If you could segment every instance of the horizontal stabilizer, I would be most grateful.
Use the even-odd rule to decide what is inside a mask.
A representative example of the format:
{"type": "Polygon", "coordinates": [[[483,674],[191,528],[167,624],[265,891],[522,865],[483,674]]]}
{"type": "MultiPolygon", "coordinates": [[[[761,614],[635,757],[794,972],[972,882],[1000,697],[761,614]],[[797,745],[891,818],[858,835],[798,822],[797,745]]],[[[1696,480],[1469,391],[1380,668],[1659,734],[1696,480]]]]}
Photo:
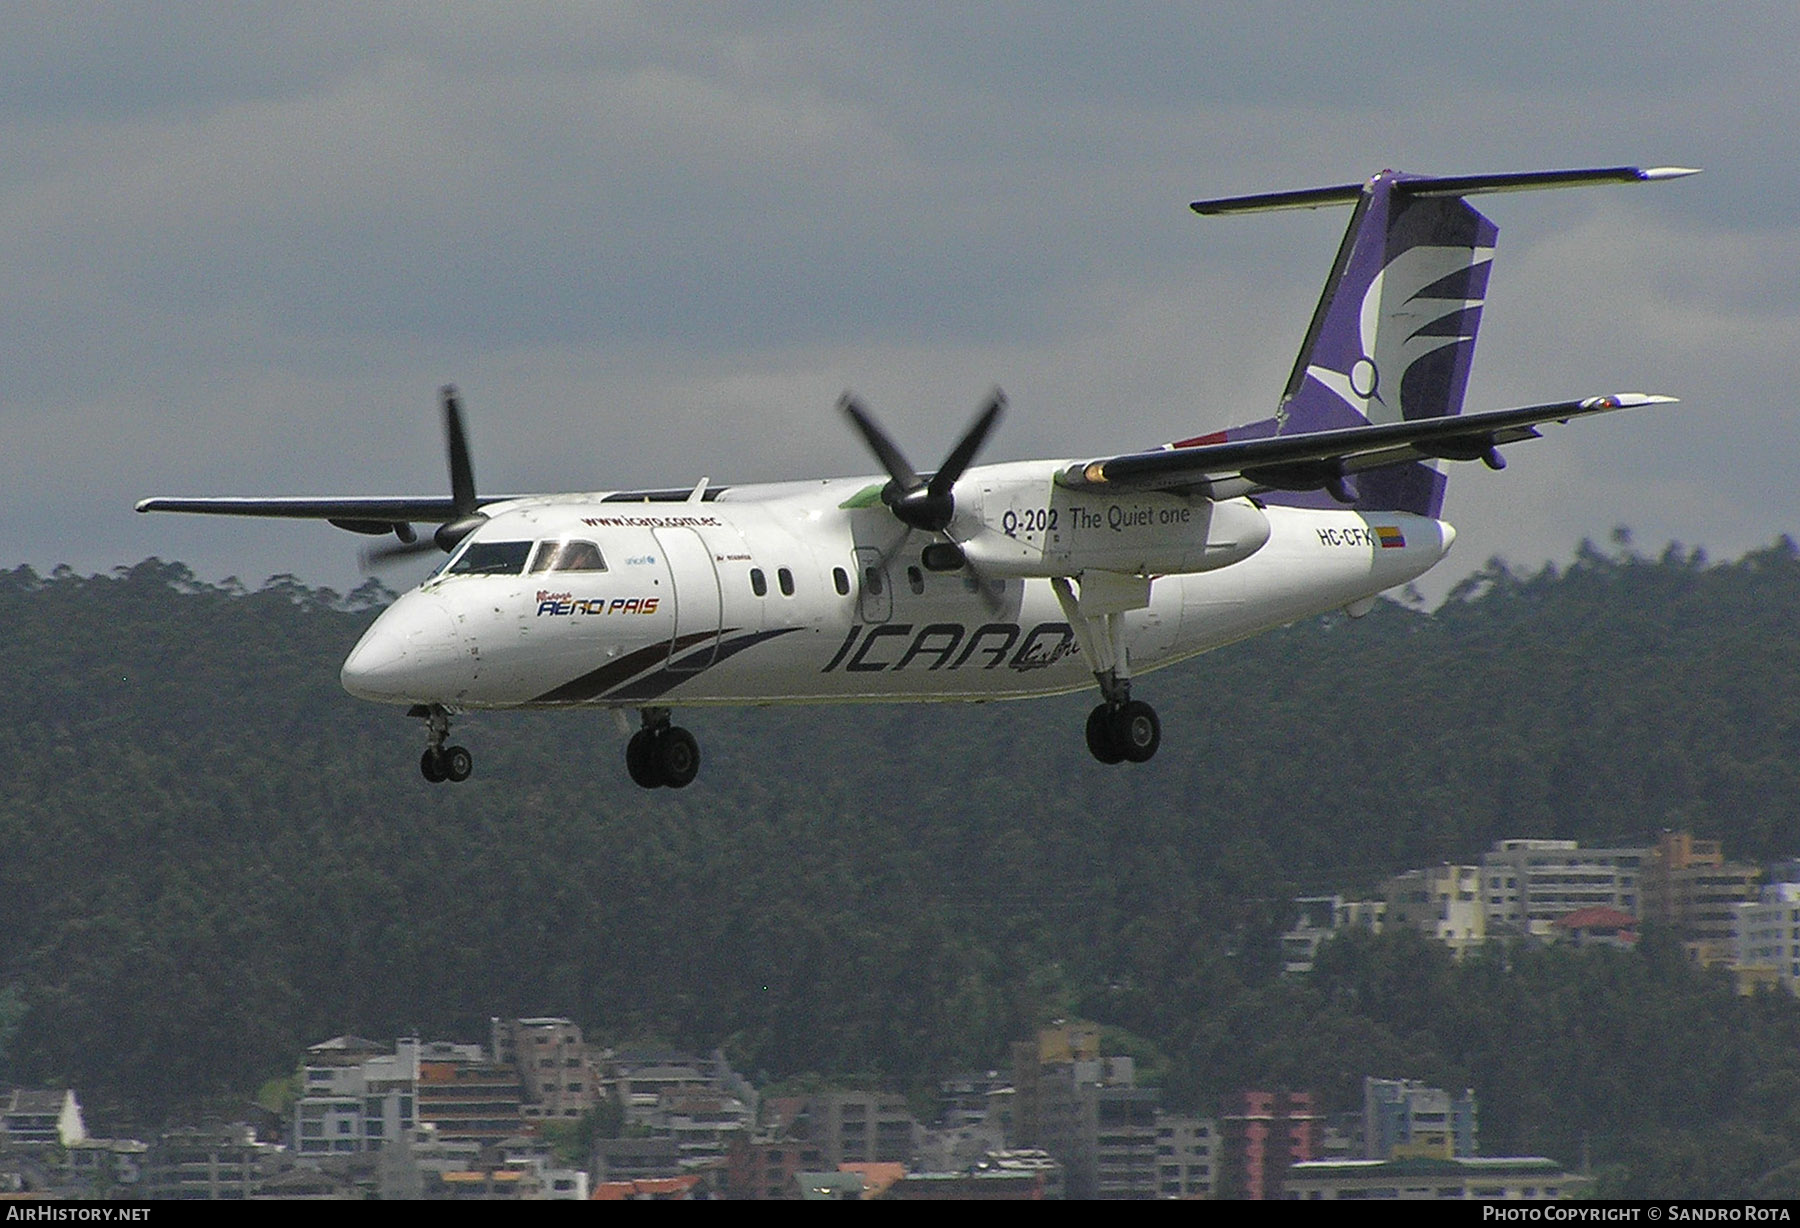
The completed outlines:
{"type": "Polygon", "coordinates": [[[1674,397],[1637,393],[1620,394],[1457,416],[1365,425],[1301,434],[1176,446],[1073,465],[1059,476],[1059,484],[1075,489],[1158,490],[1228,497],[1264,490],[1329,489],[1348,475],[1388,466],[1432,459],[1483,460],[1498,468],[1497,446],[1537,436],[1536,425],[1619,410],[1676,402],[1674,397]]]}
{"type": "MultiPolygon", "coordinates": [[[[1696,169],[1677,167],[1617,167],[1446,177],[1398,175],[1393,180],[1394,193],[1419,197],[1460,197],[1479,194],[1665,180],[1699,173],[1696,169]]],[[[1359,183],[1326,187],[1194,201],[1190,208],[1203,215],[1217,216],[1288,209],[1310,208],[1353,203],[1364,193],[1367,184],[1359,183]]]]}

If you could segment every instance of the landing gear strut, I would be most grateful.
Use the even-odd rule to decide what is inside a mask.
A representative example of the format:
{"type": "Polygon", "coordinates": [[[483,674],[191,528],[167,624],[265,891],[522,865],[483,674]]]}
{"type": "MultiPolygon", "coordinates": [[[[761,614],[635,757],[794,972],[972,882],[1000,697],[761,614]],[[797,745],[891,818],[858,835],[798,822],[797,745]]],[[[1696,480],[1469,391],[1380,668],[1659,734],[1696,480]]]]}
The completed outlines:
{"type": "Polygon", "coordinates": [[[430,783],[462,782],[472,774],[473,762],[471,752],[460,746],[446,746],[450,725],[448,711],[441,704],[417,705],[408,714],[426,719],[428,730],[428,746],[421,756],[420,769],[422,776],[430,783]]]}
{"type": "Polygon", "coordinates": [[[1160,721],[1151,705],[1131,699],[1129,660],[1124,637],[1124,612],[1149,605],[1150,579],[1131,576],[1104,576],[1097,573],[1083,579],[1079,597],[1068,577],[1052,577],[1051,585],[1075,635],[1080,652],[1094,674],[1105,701],[1092,710],[1086,724],[1086,741],[1092,755],[1103,764],[1149,761],[1161,744],[1160,721]]]}
{"type": "Polygon", "coordinates": [[[631,779],[642,788],[651,789],[659,787],[683,788],[696,778],[700,764],[700,753],[696,739],[684,728],[670,724],[670,710],[664,708],[646,708],[641,710],[643,725],[629,740],[626,750],[626,766],[631,779]]]}

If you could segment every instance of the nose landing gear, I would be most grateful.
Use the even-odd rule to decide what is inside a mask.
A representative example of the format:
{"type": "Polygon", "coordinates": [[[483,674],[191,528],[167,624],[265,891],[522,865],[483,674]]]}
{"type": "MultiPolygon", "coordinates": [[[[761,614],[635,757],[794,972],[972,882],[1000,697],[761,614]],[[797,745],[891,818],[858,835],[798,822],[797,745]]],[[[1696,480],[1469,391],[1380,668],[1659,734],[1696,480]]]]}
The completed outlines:
{"type": "Polygon", "coordinates": [[[448,712],[441,704],[415,706],[408,714],[426,719],[428,727],[428,745],[420,760],[421,775],[430,783],[463,782],[472,774],[473,762],[471,752],[460,746],[446,746],[450,725],[448,712]]]}
{"type": "Polygon", "coordinates": [[[631,779],[642,788],[651,789],[659,787],[683,788],[696,778],[700,764],[700,753],[696,739],[686,729],[671,724],[669,710],[665,708],[646,708],[641,710],[643,725],[629,740],[626,750],[626,766],[631,779]]]}

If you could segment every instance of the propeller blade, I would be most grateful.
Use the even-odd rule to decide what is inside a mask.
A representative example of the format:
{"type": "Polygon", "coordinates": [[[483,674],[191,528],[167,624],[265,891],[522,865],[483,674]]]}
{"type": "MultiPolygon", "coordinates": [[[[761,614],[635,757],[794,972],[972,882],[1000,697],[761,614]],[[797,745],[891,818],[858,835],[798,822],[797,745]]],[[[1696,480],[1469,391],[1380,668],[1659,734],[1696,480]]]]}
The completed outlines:
{"type": "Polygon", "coordinates": [[[438,551],[438,546],[431,536],[417,537],[409,542],[397,541],[366,548],[359,552],[359,563],[362,573],[368,574],[407,558],[438,551]]]}
{"type": "Polygon", "coordinates": [[[867,410],[847,392],[839,404],[878,457],[892,480],[882,494],[883,501],[904,525],[932,533],[944,533],[955,517],[954,487],[988,437],[1004,409],[1005,397],[997,390],[927,485],[867,410]]]}
{"type": "Polygon", "coordinates": [[[449,553],[488,518],[479,507],[468,443],[457,391],[452,384],[440,388],[451,491],[451,503],[457,517],[438,526],[434,533],[421,537],[415,533],[410,524],[397,524],[394,529],[398,541],[360,551],[359,560],[364,573],[412,556],[437,551],[449,553]]]}
{"type": "Polygon", "coordinates": [[[996,389],[987,404],[930,481],[928,489],[933,497],[941,499],[947,496],[984,443],[998,421],[1005,407],[1006,401],[1003,393],[996,389]]]}
{"type": "Polygon", "coordinates": [[[925,488],[925,483],[890,438],[852,395],[847,393],[840,399],[839,406],[850,418],[878,458],[901,494],[905,495],[925,488]]]}
{"type": "Polygon", "coordinates": [[[476,490],[466,435],[456,389],[453,385],[446,385],[441,389],[449,467],[452,502],[460,518],[469,517],[477,512],[476,490]]]}

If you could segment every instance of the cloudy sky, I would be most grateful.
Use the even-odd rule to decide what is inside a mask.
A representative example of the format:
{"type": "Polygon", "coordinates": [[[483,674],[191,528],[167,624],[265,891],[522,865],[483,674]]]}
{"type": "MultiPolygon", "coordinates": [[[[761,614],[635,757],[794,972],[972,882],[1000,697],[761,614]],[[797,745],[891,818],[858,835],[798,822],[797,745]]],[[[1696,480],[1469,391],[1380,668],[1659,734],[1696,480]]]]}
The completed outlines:
{"type": "Polygon", "coordinates": [[[1441,174],[1636,163],[1702,166],[1706,174],[1674,183],[1486,198],[1502,234],[1468,405],[1493,408],[1627,389],[1672,393],[1684,404],[1575,424],[1511,449],[1505,473],[1457,465],[1446,512],[1462,533],[1437,588],[1496,554],[1532,566],[1627,524],[1646,549],[1675,538],[1724,558],[1800,530],[1800,433],[1791,399],[1800,341],[1798,8],[1785,4],[904,4],[131,5],[9,4],[0,78],[0,564],[102,570],[155,555],[253,584],[278,571],[341,588],[355,584],[358,538],[322,526],[132,514],[145,494],[438,494],[447,485],[433,397],[440,383],[462,387],[484,493],[717,483],[871,471],[833,402],[855,388],[923,466],[936,458],[996,384],[1012,405],[987,459],[1106,455],[1265,416],[1272,411],[1346,217],[1336,210],[1201,220],[1185,208],[1192,198],[1360,180],[1383,166],[1441,174]]]}

